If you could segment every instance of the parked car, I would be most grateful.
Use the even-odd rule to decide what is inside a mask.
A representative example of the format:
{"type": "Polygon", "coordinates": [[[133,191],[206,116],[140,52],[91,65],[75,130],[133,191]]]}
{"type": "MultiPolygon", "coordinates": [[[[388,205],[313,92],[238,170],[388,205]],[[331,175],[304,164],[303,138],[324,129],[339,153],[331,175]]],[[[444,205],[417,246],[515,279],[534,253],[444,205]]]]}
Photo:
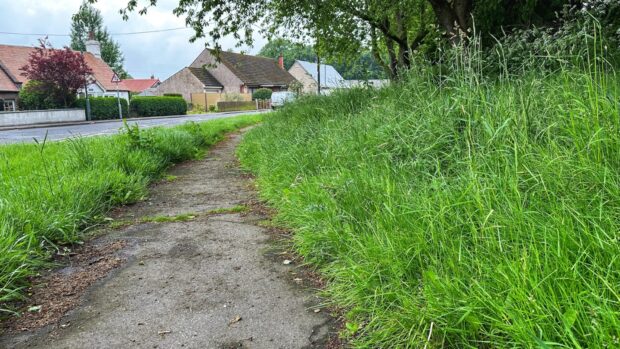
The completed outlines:
{"type": "Polygon", "coordinates": [[[296,99],[296,94],[293,92],[287,91],[284,91],[280,92],[273,92],[271,96],[271,104],[272,108],[282,107],[284,104],[292,101],[296,99]]]}

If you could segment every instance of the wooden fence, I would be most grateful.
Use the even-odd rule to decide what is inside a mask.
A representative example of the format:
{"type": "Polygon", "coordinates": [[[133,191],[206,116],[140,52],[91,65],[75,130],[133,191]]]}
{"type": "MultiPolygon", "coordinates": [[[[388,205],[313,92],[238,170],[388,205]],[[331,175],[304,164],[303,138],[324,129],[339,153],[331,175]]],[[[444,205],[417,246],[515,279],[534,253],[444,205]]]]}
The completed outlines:
{"type": "MultiPolygon", "coordinates": [[[[208,111],[210,106],[217,106],[218,102],[225,101],[230,98],[233,98],[233,96],[229,96],[225,94],[221,93],[191,93],[191,102],[193,106],[201,108],[208,111]]],[[[252,101],[252,97],[251,94],[235,94],[234,97],[235,98],[241,99],[241,101],[252,101]]]]}
{"type": "Polygon", "coordinates": [[[221,101],[217,103],[217,108],[219,112],[236,111],[257,110],[257,105],[256,101],[221,101]]]}

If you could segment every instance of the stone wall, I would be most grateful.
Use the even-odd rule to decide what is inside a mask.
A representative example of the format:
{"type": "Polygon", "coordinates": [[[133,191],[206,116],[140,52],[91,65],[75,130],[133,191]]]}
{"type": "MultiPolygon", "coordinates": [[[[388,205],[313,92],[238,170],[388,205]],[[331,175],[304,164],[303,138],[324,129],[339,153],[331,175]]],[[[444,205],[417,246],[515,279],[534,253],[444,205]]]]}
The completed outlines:
{"type": "Polygon", "coordinates": [[[0,112],[0,126],[16,126],[47,123],[56,123],[67,122],[84,121],[86,120],[85,111],[82,109],[61,109],[59,110],[24,111],[12,112],[0,112]]]}

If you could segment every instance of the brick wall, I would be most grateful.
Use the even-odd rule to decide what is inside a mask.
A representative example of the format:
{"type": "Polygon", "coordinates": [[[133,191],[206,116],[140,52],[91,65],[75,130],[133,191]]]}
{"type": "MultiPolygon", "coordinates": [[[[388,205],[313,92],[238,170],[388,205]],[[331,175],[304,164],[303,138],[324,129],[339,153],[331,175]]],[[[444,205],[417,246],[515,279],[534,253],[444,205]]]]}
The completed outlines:
{"type": "Polygon", "coordinates": [[[289,73],[299,81],[303,86],[302,93],[311,94],[317,94],[317,83],[315,79],[296,61],[289,70],[289,73]]]}
{"type": "Polygon", "coordinates": [[[154,95],[161,96],[166,93],[180,93],[187,102],[191,104],[191,94],[194,93],[203,92],[205,86],[186,68],[184,68],[164,81],[152,91],[154,95]]]}

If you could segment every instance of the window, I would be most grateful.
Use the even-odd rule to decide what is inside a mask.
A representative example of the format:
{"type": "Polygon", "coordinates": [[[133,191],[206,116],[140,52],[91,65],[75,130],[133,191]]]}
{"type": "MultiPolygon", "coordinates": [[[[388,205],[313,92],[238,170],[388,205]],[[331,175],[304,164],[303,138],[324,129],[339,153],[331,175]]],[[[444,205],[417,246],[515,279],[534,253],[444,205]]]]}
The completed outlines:
{"type": "Polygon", "coordinates": [[[3,100],[1,100],[0,101],[2,101],[2,111],[15,111],[15,100],[12,100],[7,99],[3,100]]]}

